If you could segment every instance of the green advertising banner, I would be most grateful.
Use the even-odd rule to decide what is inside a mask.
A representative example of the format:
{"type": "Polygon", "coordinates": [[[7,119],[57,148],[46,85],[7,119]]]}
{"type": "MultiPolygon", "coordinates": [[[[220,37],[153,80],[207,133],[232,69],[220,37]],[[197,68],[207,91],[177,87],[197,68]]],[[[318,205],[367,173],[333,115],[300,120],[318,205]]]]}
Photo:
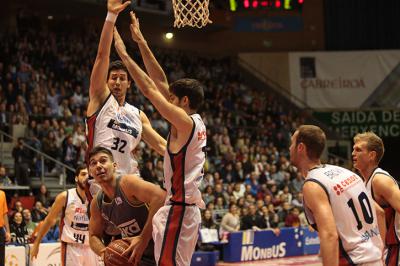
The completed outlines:
{"type": "Polygon", "coordinates": [[[320,112],[314,112],[314,117],[327,125],[334,131],[338,132],[344,137],[349,138],[353,138],[355,134],[367,131],[373,131],[382,138],[391,137],[400,137],[400,110],[371,110],[359,111],[355,110],[353,111],[320,112]]]}

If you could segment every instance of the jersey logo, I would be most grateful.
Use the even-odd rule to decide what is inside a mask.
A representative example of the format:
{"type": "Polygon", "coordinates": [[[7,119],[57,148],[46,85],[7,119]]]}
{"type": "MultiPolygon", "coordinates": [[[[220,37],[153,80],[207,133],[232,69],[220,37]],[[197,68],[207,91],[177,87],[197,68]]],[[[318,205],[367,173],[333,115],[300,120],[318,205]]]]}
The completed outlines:
{"type": "Polygon", "coordinates": [[[122,204],[122,199],[120,197],[116,197],[115,199],[115,203],[118,205],[122,204]]]}
{"type": "Polygon", "coordinates": [[[139,133],[138,130],[132,127],[127,125],[128,124],[118,122],[113,119],[110,119],[109,124],[108,122],[107,127],[117,131],[125,133],[130,135],[134,137],[135,138],[137,138],[139,133]]]}
{"type": "Polygon", "coordinates": [[[336,184],[333,188],[338,196],[342,193],[343,193],[345,189],[347,189],[357,183],[359,183],[356,181],[361,181],[361,179],[357,177],[359,176],[354,175],[350,175],[352,176],[348,177],[340,182],[341,183],[336,183],[336,184]]]}
{"type": "Polygon", "coordinates": [[[129,221],[118,225],[118,227],[121,231],[121,235],[124,237],[128,237],[133,236],[140,232],[142,230],[136,220],[137,219],[133,219],[129,221]]]}
{"type": "Polygon", "coordinates": [[[206,136],[206,131],[200,131],[197,133],[197,137],[198,141],[203,140],[205,140],[207,135],[206,136]]]}

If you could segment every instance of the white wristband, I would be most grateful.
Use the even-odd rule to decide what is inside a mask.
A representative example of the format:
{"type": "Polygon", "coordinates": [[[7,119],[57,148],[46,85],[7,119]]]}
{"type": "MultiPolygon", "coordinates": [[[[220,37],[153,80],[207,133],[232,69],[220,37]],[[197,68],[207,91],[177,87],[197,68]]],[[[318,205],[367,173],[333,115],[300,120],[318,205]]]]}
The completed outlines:
{"type": "Polygon", "coordinates": [[[117,17],[118,15],[114,13],[110,12],[108,12],[105,20],[110,22],[115,23],[117,19],[117,17]]]}

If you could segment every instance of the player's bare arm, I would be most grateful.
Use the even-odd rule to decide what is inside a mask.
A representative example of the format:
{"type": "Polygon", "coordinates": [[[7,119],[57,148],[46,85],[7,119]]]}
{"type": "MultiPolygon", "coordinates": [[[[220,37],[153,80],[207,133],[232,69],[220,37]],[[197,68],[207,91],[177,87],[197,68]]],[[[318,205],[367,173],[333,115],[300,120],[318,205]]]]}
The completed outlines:
{"type": "Polygon", "coordinates": [[[334,218],[327,194],[322,187],[318,184],[314,182],[305,182],[303,189],[303,193],[305,201],[308,207],[312,212],[314,216],[316,223],[318,227],[318,233],[320,240],[320,247],[323,263],[324,266],[335,266],[339,264],[338,235],[334,218]]]}
{"type": "Polygon", "coordinates": [[[144,112],[140,112],[142,123],[142,137],[143,141],[147,144],[159,154],[163,156],[164,156],[167,143],[165,139],[156,132],[151,125],[151,124],[148,118],[144,112]]]}
{"type": "Polygon", "coordinates": [[[149,205],[148,216],[146,223],[139,237],[131,238],[131,242],[130,247],[122,255],[130,254],[130,261],[135,263],[139,262],[142,255],[149,242],[152,237],[152,220],[154,215],[164,204],[166,192],[158,186],[144,180],[134,175],[129,175],[127,176],[123,176],[120,181],[120,186],[124,193],[124,194],[128,196],[131,201],[138,200],[149,205]]]}
{"type": "Polygon", "coordinates": [[[385,213],[383,209],[384,208],[381,208],[379,204],[374,200],[374,204],[376,212],[377,217],[377,221],[379,230],[383,245],[382,245],[384,248],[385,244],[384,246],[386,235],[386,226],[385,213]]]}
{"type": "Polygon", "coordinates": [[[142,56],[144,64],[148,74],[162,94],[167,100],[169,97],[169,86],[167,78],[165,73],[152,52],[149,47],[140,29],[139,19],[136,17],[135,13],[131,11],[130,13],[131,21],[130,29],[131,33],[132,39],[138,44],[140,52],[142,56]]]}
{"type": "Polygon", "coordinates": [[[126,51],[126,48],[116,28],[114,30],[114,35],[115,47],[121,59],[124,63],[139,89],[145,97],[149,99],[155,107],[165,119],[169,121],[178,131],[183,132],[188,132],[190,133],[193,126],[193,122],[189,115],[181,108],[178,107],[169,102],[160,92],[156,87],[155,83],[149,77],[133,60],[126,51]]]}
{"type": "Polygon", "coordinates": [[[104,220],[97,205],[97,201],[95,199],[91,201],[91,207],[90,211],[91,217],[89,223],[89,243],[91,248],[96,254],[100,256],[104,259],[105,246],[101,239],[102,239],[103,233],[105,228],[104,227],[104,220]]]}
{"type": "Polygon", "coordinates": [[[67,191],[64,191],[57,196],[48,214],[42,224],[35,240],[33,246],[31,250],[31,259],[36,258],[39,251],[39,247],[42,239],[47,233],[51,227],[55,225],[56,222],[58,217],[62,211],[63,207],[65,206],[67,195],[67,191]]]}
{"type": "MultiPolygon", "coordinates": [[[[107,86],[107,75],[109,63],[110,51],[112,43],[113,35],[113,29],[115,22],[114,23],[111,15],[111,18],[107,17],[102,30],[100,40],[96,57],[94,65],[92,71],[90,79],[89,96],[89,102],[87,110],[87,115],[90,116],[96,112],[97,110],[105,100],[108,95],[109,95],[110,91],[107,86]]],[[[125,2],[121,0],[107,0],[107,6],[108,12],[115,16],[116,16],[130,4],[130,0],[125,2]]]]}
{"type": "Polygon", "coordinates": [[[396,182],[390,177],[386,175],[382,174],[376,174],[373,180],[372,179],[373,190],[374,196],[377,202],[381,205],[385,203],[386,203],[393,207],[396,211],[396,212],[400,213],[400,190],[396,182]]]}

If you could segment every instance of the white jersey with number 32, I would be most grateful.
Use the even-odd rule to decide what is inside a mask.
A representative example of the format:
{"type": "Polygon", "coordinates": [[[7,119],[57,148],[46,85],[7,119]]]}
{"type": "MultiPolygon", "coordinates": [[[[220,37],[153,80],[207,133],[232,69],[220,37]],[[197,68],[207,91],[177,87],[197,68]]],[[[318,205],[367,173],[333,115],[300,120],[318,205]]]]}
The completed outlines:
{"type": "Polygon", "coordinates": [[[137,161],[132,153],[139,143],[141,139],[142,127],[142,123],[139,109],[127,103],[120,106],[114,96],[110,92],[110,94],[98,111],[86,120],[87,127],[86,130],[89,151],[96,146],[101,146],[107,148],[112,152],[115,162],[117,162],[117,171],[121,174],[139,174],[138,165],[137,161]]]}
{"type": "MultiPolygon", "coordinates": [[[[380,237],[376,214],[373,200],[369,195],[361,177],[350,171],[344,168],[332,165],[324,165],[310,170],[308,174],[305,182],[316,182],[324,189],[328,196],[335,220],[336,225],[339,236],[339,241],[341,257],[345,259],[350,263],[357,264],[376,261],[381,259],[382,241],[380,237]]],[[[305,209],[308,221],[315,226],[315,221],[311,211],[306,207],[305,209]]]]}

